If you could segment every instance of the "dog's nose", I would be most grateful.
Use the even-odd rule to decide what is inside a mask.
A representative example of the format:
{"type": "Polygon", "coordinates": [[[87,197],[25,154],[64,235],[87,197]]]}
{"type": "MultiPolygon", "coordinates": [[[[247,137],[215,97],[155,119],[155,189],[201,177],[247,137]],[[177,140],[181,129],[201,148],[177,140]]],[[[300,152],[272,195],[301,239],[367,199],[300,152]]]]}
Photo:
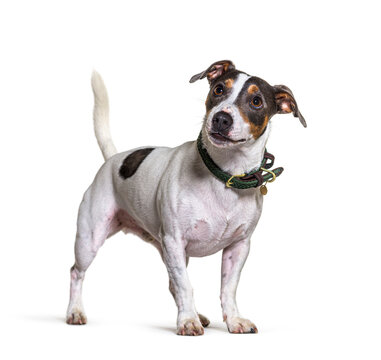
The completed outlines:
{"type": "Polygon", "coordinates": [[[222,132],[226,131],[230,129],[233,123],[233,120],[231,116],[227,113],[223,111],[220,111],[213,116],[212,123],[212,131],[218,132],[222,132]]]}

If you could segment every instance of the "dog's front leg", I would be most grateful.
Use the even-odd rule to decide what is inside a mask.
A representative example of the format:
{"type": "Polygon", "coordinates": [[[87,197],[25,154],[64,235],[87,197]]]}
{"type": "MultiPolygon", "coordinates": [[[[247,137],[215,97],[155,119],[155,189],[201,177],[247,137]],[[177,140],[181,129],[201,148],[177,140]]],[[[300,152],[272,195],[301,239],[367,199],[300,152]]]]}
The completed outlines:
{"type": "Polygon", "coordinates": [[[204,331],[195,308],[193,297],[193,290],[187,273],[186,264],[186,257],[184,245],[181,241],[177,241],[172,237],[164,236],[162,244],[163,252],[163,259],[168,271],[172,292],[178,308],[177,327],[177,335],[202,335],[204,331]]]}
{"type": "Polygon", "coordinates": [[[239,313],[236,302],[236,293],[241,271],[249,253],[250,245],[250,239],[246,239],[232,244],[223,250],[222,261],[221,286],[221,302],[224,321],[226,321],[229,332],[234,333],[257,333],[257,328],[250,320],[242,318],[239,313]]]}

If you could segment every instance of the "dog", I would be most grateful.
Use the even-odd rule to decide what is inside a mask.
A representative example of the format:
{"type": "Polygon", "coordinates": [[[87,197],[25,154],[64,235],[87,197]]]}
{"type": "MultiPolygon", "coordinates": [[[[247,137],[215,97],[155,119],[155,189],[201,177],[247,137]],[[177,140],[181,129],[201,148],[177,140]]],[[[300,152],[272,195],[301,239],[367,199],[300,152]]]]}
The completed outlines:
{"type": "MultiPolygon", "coordinates": [[[[187,272],[188,258],[208,256],[222,250],[221,292],[220,296],[223,316],[230,333],[258,333],[254,323],[240,315],[235,297],[241,271],[249,253],[250,239],[261,215],[263,200],[263,193],[258,187],[236,188],[231,185],[254,172],[259,175],[265,154],[265,146],[270,133],[270,118],[276,114],[293,113],[306,128],[306,123],[299,110],[293,94],[285,85],[271,86],[266,81],[236,69],[234,63],[228,60],[222,60],[214,63],[190,79],[191,83],[204,78],[209,81],[210,88],[206,101],[206,113],[198,141],[187,142],[175,148],[161,147],[138,148],[118,154],[111,138],[108,123],[109,106],[107,92],[101,76],[94,71],[92,78],[92,87],[94,94],[94,125],[96,137],[105,161],[84,195],[79,208],[75,246],[75,263],[71,270],[70,300],[65,321],[69,324],[86,324],[87,320],[81,298],[82,288],[85,273],[105,240],[122,230],[126,233],[133,233],[154,246],[159,252],[169,274],[169,289],[178,307],[177,335],[202,335],[209,321],[205,316],[197,313],[193,297],[193,291],[187,272]],[[221,180],[208,167],[210,163],[222,172],[232,176],[227,182],[221,180]],[[201,154],[206,155],[211,162],[207,163],[201,154]]],[[[264,182],[260,174],[255,180],[257,185],[264,182]]]]}

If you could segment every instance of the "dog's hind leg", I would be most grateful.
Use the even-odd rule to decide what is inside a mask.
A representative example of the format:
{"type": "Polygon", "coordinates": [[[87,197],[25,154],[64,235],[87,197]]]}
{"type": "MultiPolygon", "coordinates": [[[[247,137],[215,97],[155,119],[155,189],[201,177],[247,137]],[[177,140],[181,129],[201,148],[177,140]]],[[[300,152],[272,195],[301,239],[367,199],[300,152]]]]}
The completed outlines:
{"type": "Polygon", "coordinates": [[[104,193],[95,191],[93,184],[85,194],[79,209],[77,225],[77,230],[75,246],[75,263],[71,269],[70,300],[67,311],[66,322],[69,324],[74,324],[79,325],[86,324],[87,320],[82,303],[82,285],[86,271],[95,257],[99,249],[103,244],[105,239],[123,228],[116,216],[116,207],[112,197],[104,193]]]}

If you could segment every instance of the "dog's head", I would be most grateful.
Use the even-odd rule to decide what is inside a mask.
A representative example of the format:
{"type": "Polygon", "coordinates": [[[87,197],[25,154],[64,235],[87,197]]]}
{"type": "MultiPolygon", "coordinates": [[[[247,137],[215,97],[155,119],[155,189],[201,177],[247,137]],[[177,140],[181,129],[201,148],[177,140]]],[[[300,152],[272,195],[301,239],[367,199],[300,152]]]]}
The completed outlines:
{"type": "Polygon", "coordinates": [[[228,60],[222,60],[212,64],[204,71],[195,75],[190,79],[191,83],[207,77],[210,85],[210,90],[206,100],[206,112],[204,126],[210,142],[217,147],[226,147],[256,141],[265,131],[272,116],[278,113],[282,114],[291,113],[300,120],[304,127],[308,126],[299,110],[294,97],[290,89],[283,85],[272,86],[262,79],[237,70],[232,62],[228,60]]]}

